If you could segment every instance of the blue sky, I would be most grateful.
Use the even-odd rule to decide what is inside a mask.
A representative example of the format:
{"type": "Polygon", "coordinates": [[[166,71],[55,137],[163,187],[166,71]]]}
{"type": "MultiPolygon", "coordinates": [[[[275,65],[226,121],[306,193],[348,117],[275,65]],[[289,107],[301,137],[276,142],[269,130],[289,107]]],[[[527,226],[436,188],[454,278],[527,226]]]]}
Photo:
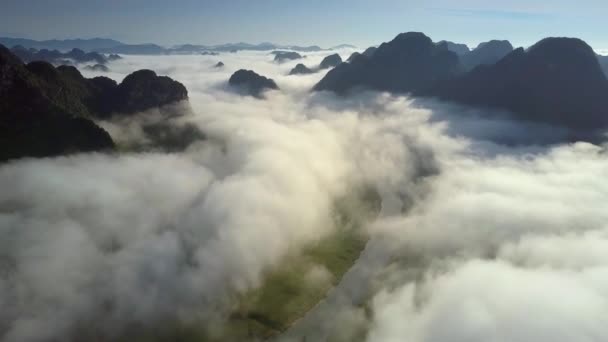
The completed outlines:
{"type": "Polygon", "coordinates": [[[491,39],[509,39],[516,45],[527,46],[544,37],[551,36],[569,36],[582,38],[597,49],[608,49],[608,0],[526,0],[485,1],[479,0],[367,0],[315,0],[301,1],[279,0],[187,0],[178,1],[157,0],[0,0],[0,35],[38,39],[89,37],[113,38],[131,43],[153,42],[165,45],[185,43],[215,44],[242,41],[253,43],[267,41],[279,43],[304,45],[315,44],[326,47],[343,43],[350,43],[363,47],[389,40],[399,32],[422,31],[435,40],[445,39],[472,45],[491,39]]]}

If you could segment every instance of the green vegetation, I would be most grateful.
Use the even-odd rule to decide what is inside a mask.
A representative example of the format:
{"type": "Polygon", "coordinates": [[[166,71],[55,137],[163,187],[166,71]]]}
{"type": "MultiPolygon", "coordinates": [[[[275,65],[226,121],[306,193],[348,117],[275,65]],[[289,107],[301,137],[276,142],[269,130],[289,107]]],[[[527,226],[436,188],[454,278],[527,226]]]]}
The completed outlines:
{"type": "Polygon", "coordinates": [[[263,285],[240,296],[236,300],[235,308],[228,320],[214,324],[167,325],[135,336],[129,336],[124,341],[134,342],[171,341],[188,342],[263,341],[275,336],[287,330],[290,326],[324,299],[330,289],[339,283],[344,274],[352,267],[365,247],[367,239],[360,228],[379,211],[380,200],[375,190],[365,189],[337,201],[334,212],[335,230],[329,235],[322,238],[303,249],[288,256],[280,266],[266,274],[263,285]]]}

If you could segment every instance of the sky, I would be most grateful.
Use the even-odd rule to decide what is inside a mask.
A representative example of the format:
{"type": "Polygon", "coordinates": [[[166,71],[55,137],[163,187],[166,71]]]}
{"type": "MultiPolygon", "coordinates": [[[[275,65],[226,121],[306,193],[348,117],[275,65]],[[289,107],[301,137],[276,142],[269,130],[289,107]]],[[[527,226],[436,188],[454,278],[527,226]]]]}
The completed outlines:
{"type": "Polygon", "coordinates": [[[242,41],[251,43],[268,42],[286,44],[331,46],[346,43],[364,47],[378,44],[390,39],[400,32],[422,31],[435,40],[450,40],[475,46],[480,42],[492,39],[507,39],[518,46],[528,46],[547,36],[566,36],[582,38],[598,50],[608,49],[608,29],[604,23],[608,13],[608,0],[513,0],[507,1],[467,0],[365,0],[320,0],[298,1],[272,0],[181,0],[176,1],[156,0],[2,0],[0,15],[0,36],[38,39],[89,38],[94,37],[113,38],[129,43],[153,43],[168,45],[188,43],[199,44],[217,44],[242,41]]]}

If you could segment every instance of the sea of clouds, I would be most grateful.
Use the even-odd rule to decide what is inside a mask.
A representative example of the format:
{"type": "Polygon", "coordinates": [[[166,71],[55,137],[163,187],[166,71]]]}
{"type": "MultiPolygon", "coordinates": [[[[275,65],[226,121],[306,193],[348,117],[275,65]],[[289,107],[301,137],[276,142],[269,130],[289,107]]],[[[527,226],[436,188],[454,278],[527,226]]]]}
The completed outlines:
{"type": "MultiPolygon", "coordinates": [[[[162,320],[215,321],[227,312],[234,295],[259,286],[265,272],[280,264],[286,255],[333,232],[332,210],[333,202],[361,185],[372,185],[384,199],[380,216],[366,228],[370,241],[360,260],[323,302],[278,339],[298,341],[350,341],[357,338],[375,341],[599,341],[608,340],[608,180],[608,156],[604,147],[585,143],[557,144],[565,133],[554,127],[512,121],[505,116],[434,101],[364,91],[347,98],[309,91],[323,75],[287,76],[296,62],[315,67],[328,52],[306,54],[306,59],[277,65],[268,52],[241,52],[216,56],[128,56],[109,65],[111,72],[105,75],[119,81],[134,70],[147,68],[180,81],[189,89],[190,102],[101,123],[121,146],[149,143],[147,150],[107,154],[92,153],[53,158],[19,160],[0,166],[0,337],[7,342],[69,340],[88,330],[110,339],[133,325],[150,326],[162,320]],[[149,122],[163,122],[171,127],[196,126],[205,136],[172,153],[154,147],[142,127],[149,122]],[[265,93],[265,100],[241,96],[226,84],[231,74],[242,67],[274,79],[281,89],[265,93]],[[227,65],[221,69],[212,67],[220,60],[227,65]]],[[[93,72],[82,71],[87,78],[99,75],[93,72]]],[[[344,60],[352,51],[340,51],[344,60]]]]}

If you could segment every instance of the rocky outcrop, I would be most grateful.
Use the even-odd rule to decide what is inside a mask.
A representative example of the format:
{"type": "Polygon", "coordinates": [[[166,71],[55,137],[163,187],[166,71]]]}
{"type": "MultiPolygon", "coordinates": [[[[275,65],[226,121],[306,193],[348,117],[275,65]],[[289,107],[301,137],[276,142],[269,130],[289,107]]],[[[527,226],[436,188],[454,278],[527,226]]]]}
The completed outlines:
{"type": "Polygon", "coordinates": [[[608,127],[608,81],[603,74],[594,51],[582,40],[570,38],[548,38],[539,42],[527,50],[521,48],[517,49],[495,64],[480,66],[470,72],[451,80],[440,83],[418,94],[435,96],[442,99],[469,105],[483,106],[504,109],[512,112],[515,117],[519,119],[564,126],[571,129],[576,137],[593,134],[597,129],[604,129],[608,127]]]}
{"type": "Polygon", "coordinates": [[[277,85],[273,80],[260,75],[250,70],[241,69],[234,73],[229,80],[229,85],[236,88],[244,94],[256,97],[262,97],[263,92],[267,90],[277,90],[279,89],[277,85]]]}
{"type": "Polygon", "coordinates": [[[71,66],[61,66],[56,68],[48,62],[38,61],[25,65],[5,47],[0,46],[0,161],[29,156],[34,157],[52,156],[75,152],[99,151],[113,148],[114,144],[109,134],[95,124],[93,119],[109,117],[113,113],[131,113],[161,106],[186,99],[188,93],[183,85],[166,77],[160,77],[150,70],[139,71],[130,75],[119,85],[114,81],[106,77],[84,78],[76,68],[71,66]]]}
{"type": "Polygon", "coordinates": [[[214,65],[214,68],[219,69],[223,68],[226,65],[221,61],[220,61],[214,65]]]}
{"type": "Polygon", "coordinates": [[[384,43],[369,58],[364,54],[356,58],[350,63],[342,63],[328,73],[313,89],[317,91],[325,90],[343,94],[355,88],[363,88],[400,93],[405,93],[427,88],[441,80],[448,79],[456,75],[460,69],[458,56],[444,47],[435,45],[430,38],[421,33],[411,32],[400,34],[390,42],[384,43]]]}
{"type": "Polygon", "coordinates": [[[320,69],[326,69],[335,67],[342,63],[342,59],[339,54],[333,54],[328,56],[323,59],[319,66],[320,69]]]}
{"type": "Polygon", "coordinates": [[[302,75],[315,73],[321,70],[332,68],[342,63],[342,59],[339,54],[334,54],[327,56],[323,59],[319,65],[313,68],[309,68],[302,63],[298,64],[290,71],[289,75],[302,75]]]}
{"type": "Polygon", "coordinates": [[[480,65],[490,65],[494,64],[513,51],[513,47],[509,41],[503,40],[493,40],[491,41],[479,44],[478,47],[467,53],[460,56],[461,62],[465,70],[469,71],[480,65]]]}
{"type": "Polygon", "coordinates": [[[305,64],[299,63],[301,64],[297,64],[290,72],[289,75],[300,75],[311,74],[315,72],[316,71],[312,70],[304,65],[305,64]]]}
{"type": "Polygon", "coordinates": [[[347,60],[348,64],[349,63],[353,62],[353,60],[362,55],[362,54],[358,52],[355,52],[351,54],[347,60]]]}
{"type": "Polygon", "coordinates": [[[158,76],[153,70],[139,70],[127,76],[118,86],[116,90],[117,103],[114,112],[125,113],[130,113],[142,111],[152,108],[158,107],[188,99],[188,93],[185,87],[180,83],[165,76],[158,76]]]}
{"type": "Polygon", "coordinates": [[[302,59],[303,58],[300,54],[296,52],[286,51],[273,51],[274,56],[275,54],[274,61],[280,63],[292,60],[302,59]]]}

